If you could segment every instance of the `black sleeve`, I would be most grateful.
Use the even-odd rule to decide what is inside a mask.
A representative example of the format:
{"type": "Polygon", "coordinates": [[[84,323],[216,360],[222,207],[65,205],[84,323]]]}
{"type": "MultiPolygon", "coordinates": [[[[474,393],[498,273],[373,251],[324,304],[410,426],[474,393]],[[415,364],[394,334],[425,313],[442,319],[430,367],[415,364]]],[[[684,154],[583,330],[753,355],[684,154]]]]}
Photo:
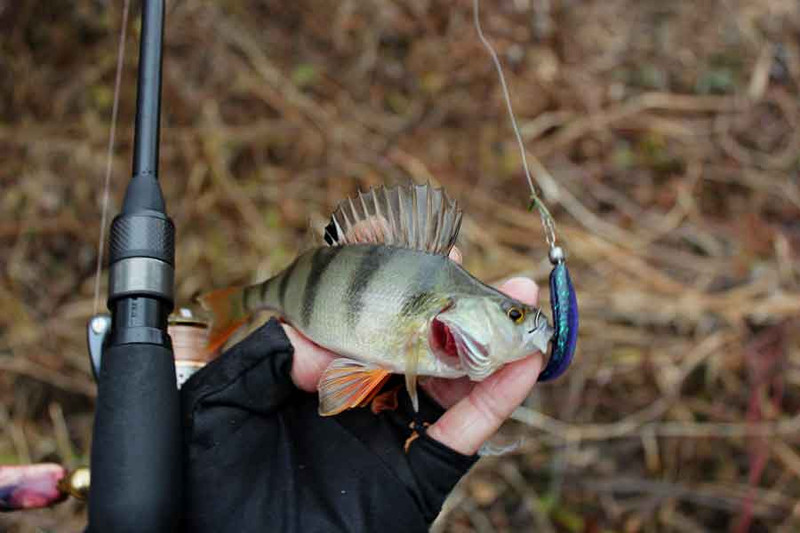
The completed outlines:
{"type": "MultiPolygon", "coordinates": [[[[478,458],[462,455],[424,435],[414,442],[406,454],[402,446],[411,433],[412,410],[406,394],[400,394],[400,408],[375,415],[367,408],[354,409],[332,418],[317,415],[317,396],[295,389],[290,377],[293,349],[280,324],[274,319],[194,375],[182,388],[182,407],[185,426],[185,530],[194,532],[247,531],[312,532],[351,531],[427,531],[451,489],[478,458]]],[[[440,406],[422,395],[420,413],[423,421],[434,422],[442,413],[440,406]]]]}

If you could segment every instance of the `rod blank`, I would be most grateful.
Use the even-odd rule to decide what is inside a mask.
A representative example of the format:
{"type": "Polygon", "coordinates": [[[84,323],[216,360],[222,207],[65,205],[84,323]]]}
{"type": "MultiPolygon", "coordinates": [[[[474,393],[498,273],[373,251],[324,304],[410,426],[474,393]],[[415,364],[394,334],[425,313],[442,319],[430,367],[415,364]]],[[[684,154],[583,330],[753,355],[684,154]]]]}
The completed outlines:
{"type": "Polygon", "coordinates": [[[158,175],[160,125],[162,55],[164,24],[164,0],[145,0],[142,6],[142,26],[138,75],[138,88],[133,167],[134,177],[144,174],[158,175]]]}

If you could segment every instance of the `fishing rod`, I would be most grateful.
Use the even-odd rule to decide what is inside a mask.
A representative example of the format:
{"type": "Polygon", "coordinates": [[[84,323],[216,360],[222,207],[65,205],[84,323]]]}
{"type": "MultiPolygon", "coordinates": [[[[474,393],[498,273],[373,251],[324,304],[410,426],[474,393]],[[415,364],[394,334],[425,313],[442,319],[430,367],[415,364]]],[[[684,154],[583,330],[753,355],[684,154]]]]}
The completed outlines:
{"type": "MultiPolygon", "coordinates": [[[[0,468],[0,511],[39,507],[58,502],[69,494],[89,500],[89,531],[171,531],[177,529],[182,501],[182,471],[180,410],[173,345],[168,329],[174,300],[175,228],[167,213],[159,181],[159,155],[162,61],[165,9],[165,0],[142,0],[141,5],[141,26],[132,171],[119,216],[113,220],[109,235],[109,277],[107,306],[111,314],[92,316],[88,328],[89,352],[98,388],[91,454],[91,491],[88,470],[82,468],[70,473],[57,464],[30,465],[0,468]]],[[[128,6],[126,2],[123,19],[123,35],[128,6]]]]}
{"type": "Polygon", "coordinates": [[[109,236],[109,270],[108,307],[111,315],[98,378],[98,390],[91,455],[92,489],[89,496],[89,531],[166,531],[176,528],[181,502],[181,425],[172,343],[167,331],[168,317],[174,306],[174,273],[175,229],[168,215],[158,179],[162,59],[165,5],[163,0],[143,0],[142,4],[136,115],[132,172],[120,213],[113,221],[109,236]]]}

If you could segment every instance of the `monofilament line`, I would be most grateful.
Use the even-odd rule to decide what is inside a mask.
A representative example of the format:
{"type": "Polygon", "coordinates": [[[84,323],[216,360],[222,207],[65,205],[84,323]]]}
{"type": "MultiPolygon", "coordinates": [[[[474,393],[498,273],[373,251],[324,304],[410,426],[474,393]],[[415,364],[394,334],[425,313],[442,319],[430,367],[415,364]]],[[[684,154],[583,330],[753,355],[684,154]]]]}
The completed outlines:
{"type": "Polygon", "coordinates": [[[124,59],[125,44],[128,22],[130,0],[125,0],[123,6],[122,23],[120,31],[113,98],[111,122],[106,160],[106,165],[103,189],[101,222],[98,243],[98,250],[94,289],[93,315],[99,312],[100,284],[105,243],[105,232],[107,224],[110,189],[110,180],[113,163],[113,152],[114,148],[120,89],[124,59]]]}
{"type": "Polygon", "coordinates": [[[528,164],[523,140],[515,116],[511,102],[510,94],[498,55],[489,41],[484,34],[480,23],[479,8],[479,0],[473,0],[473,11],[474,23],[479,39],[489,54],[497,71],[507,109],[515,136],[518,143],[525,175],[531,191],[531,199],[540,214],[547,242],[551,248],[555,245],[556,236],[554,223],[550,214],[536,190],[528,164]]]}

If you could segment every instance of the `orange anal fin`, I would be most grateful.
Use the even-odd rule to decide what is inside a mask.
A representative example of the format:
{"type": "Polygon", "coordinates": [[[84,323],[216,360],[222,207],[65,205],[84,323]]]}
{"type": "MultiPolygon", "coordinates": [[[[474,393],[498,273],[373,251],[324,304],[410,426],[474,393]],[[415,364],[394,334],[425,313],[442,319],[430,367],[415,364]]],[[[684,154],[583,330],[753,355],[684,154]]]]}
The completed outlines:
{"type": "Polygon", "coordinates": [[[319,414],[323,416],[330,416],[338,414],[347,409],[365,405],[379,392],[381,387],[390,376],[390,372],[385,369],[350,359],[346,358],[338,358],[331,362],[322,375],[318,383],[319,401],[319,414]]]}
{"type": "Polygon", "coordinates": [[[375,396],[371,403],[371,409],[374,414],[378,414],[383,411],[388,410],[392,411],[398,409],[398,396],[401,386],[398,386],[383,392],[375,396]]]}

